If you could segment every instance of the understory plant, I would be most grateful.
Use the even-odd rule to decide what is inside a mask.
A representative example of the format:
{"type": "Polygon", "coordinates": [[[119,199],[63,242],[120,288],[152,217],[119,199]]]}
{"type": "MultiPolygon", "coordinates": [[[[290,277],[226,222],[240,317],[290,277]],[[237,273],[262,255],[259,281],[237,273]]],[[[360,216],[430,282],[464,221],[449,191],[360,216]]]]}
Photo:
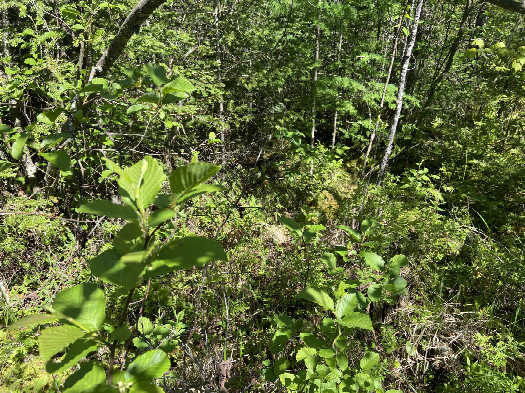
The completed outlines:
{"type": "Polygon", "coordinates": [[[107,309],[105,294],[96,281],[84,283],[59,291],[45,313],[26,316],[11,325],[10,329],[46,325],[38,337],[39,352],[49,374],[73,372],[64,380],[63,393],[87,392],[106,393],[158,393],[164,390],[153,382],[169,370],[170,360],[166,351],[172,351],[177,344],[176,336],[184,326],[180,320],[183,315],[177,315],[177,320],[154,324],[141,314],[148,297],[151,280],[173,271],[200,267],[211,261],[228,259],[219,242],[200,236],[180,236],[170,222],[175,219],[180,206],[189,199],[201,194],[224,190],[223,186],[216,184],[205,184],[221,167],[195,160],[191,163],[176,169],[167,178],[159,162],[151,157],[146,157],[132,166],[124,169],[108,159],[106,175],[117,174],[119,190],[122,205],[106,200],[97,200],[79,207],[78,212],[120,219],[127,222],[115,235],[111,246],[89,262],[92,275],[105,283],[116,286],[117,293],[123,295],[117,317],[109,318],[116,312],[107,309]],[[133,296],[142,286],[146,287],[138,317],[131,318],[128,314],[133,296]],[[156,236],[162,228],[174,228],[166,240],[159,240],[156,236]],[[162,193],[165,179],[169,180],[170,193],[162,193]]]}
{"type": "MultiPolygon", "coordinates": [[[[384,301],[391,304],[405,291],[407,282],[400,274],[400,269],[409,263],[405,255],[396,255],[387,262],[374,252],[362,251],[356,259],[353,242],[362,242],[370,226],[367,219],[361,233],[347,227],[342,227],[352,238],[344,254],[344,262],[354,262],[359,266],[354,269],[356,275],[355,279],[342,278],[330,285],[322,287],[310,285],[298,293],[297,298],[307,300],[314,303],[322,309],[314,320],[293,319],[286,315],[275,317],[278,328],[271,339],[269,348],[274,356],[274,362],[266,361],[265,377],[271,381],[279,381],[289,392],[328,393],[359,392],[372,392],[383,393],[381,373],[377,370],[380,365],[380,355],[371,347],[362,348],[361,340],[356,337],[360,331],[373,331],[374,327],[368,311],[373,303],[379,305],[384,301]],[[358,263],[361,259],[365,264],[358,263]]],[[[339,278],[348,271],[349,266],[336,267],[337,257],[331,253],[325,253],[321,259],[328,269],[328,273],[339,278]]],[[[402,391],[390,389],[385,393],[399,393],[402,391]]],[[[339,249],[337,253],[342,256],[343,251],[339,249]]]]}

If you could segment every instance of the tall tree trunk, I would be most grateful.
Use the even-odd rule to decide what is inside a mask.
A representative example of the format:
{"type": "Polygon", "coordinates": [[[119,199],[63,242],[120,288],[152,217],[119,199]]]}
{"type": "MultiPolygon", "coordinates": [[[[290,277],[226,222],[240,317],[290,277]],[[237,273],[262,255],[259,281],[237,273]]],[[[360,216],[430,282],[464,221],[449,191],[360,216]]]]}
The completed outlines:
{"type": "MultiPolygon", "coordinates": [[[[318,65],[320,48],[320,30],[321,30],[319,18],[320,16],[320,10],[321,0],[318,0],[317,6],[318,10],[318,20],[316,26],[315,48],[314,59],[315,65],[313,69],[312,76],[312,92],[311,121],[312,124],[311,129],[311,142],[310,144],[313,151],[315,143],[316,124],[317,102],[317,89],[318,73],[319,69],[318,65]]],[[[313,157],[311,160],[310,174],[313,174],[313,157]]]]}
{"type": "Polygon", "coordinates": [[[391,127],[387,145],[381,164],[378,175],[377,184],[381,183],[385,175],[388,164],[389,158],[393,148],[395,136],[403,105],[403,100],[407,74],[409,65],[416,39],[420,16],[424,0],[418,0],[413,20],[413,22],[407,47],[404,54],[401,69],[400,79],[398,85],[398,91],[396,103],[396,110],[391,127]]]}
{"type": "MultiPolygon", "coordinates": [[[[214,20],[216,40],[216,60],[218,65],[217,72],[217,79],[220,84],[222,81],[222,58],[221,37],[220,26],[219,24],[221,12],[221,4],[220,0],[217,0],[216,5],[214,11],[214,20]]],[[[226,127],[225,123],[224,106],[224,101],[221,95],[219,103],[219,112],[220,128],[219,132],[221,143],[222,148],[221,155],[221,163],[223,167],[226,163],[226,156],[225,137],[226,127]]]]}
{"type": "Polygon", "coordinates": [[[127,44],[132,35],[138,31],[141,25],[151,14],[156,9],[167,0],[140,0],[138,4],[132,9],[120,27],[117,33],[109,46],[99,59],[96,65],[91,70],[88,81],[92,81],[95,77],[99,77],[105,75],[109,69],[118,58],[127,44]]]}
{"type": "Polygon", "coordinates": [[[368,160],[377,132],[379,125],[381,121],[381,111],[384,106],[384,102],[390,79],[395,59],[397,55],[397,48],[403,20],[407,7],[404,7],[402,13],[399,18],[398,23],[398,27],[395,33],[395,38],[392,50],[392,54],[386,78],[383,90],[379,107],[379,112],[378,117],[374,126],[371,133],[368,146],[365,154],[363,166],[361,174],[364,174],[366,169],[368,160]]]}
{"type": "MultiPolygon", "coordinates": [[[[338,109],[337,107],[339,99],[339,94],[337,84],[336,87],[336,92],[334,109],[333,124],[333,129],[331,149],[334,150],[335,146],[337,132],[338,120],[338,109]]],[[[341,20],[341,26],[339,34],[338,44],[337,51],[336,60],[338,64],[336,76],[340,76],[341,70],[341,57],[343,37],[343,24],[341,20]]]]}

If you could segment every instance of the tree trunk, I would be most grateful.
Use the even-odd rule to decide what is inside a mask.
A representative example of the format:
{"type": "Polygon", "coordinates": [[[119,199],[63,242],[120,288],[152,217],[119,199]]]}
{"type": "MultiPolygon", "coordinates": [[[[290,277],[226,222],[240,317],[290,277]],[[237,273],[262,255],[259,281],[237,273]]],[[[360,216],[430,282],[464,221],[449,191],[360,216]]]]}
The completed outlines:
{"type": "MultiPolygon", "coordinates": [[[[220,84],[222,81],[222,62],[221,35],[219,23],[220,19],[221,11],[221,5],[220,0],[217,0],[216,5],[214,11],[214,21],[216,40],[216,60],[218,65],[217,72],[217,79],[220,84]]],[[[223,167],[226,163],[226,156],[225,137],[226,127],[225,123],[224,106],[224,101],[222,95],[219,102],[219,112],[220,128],[219,132],[221,143],[221,163],[223,167]]]]}
{"type": "Polygon", "coordinates": [[[398,27],[395,34],[395,38],[392,51],[392,54],[383,90],[379,107],[379,114],[369,139],[369,143],[365,154],[363,166],[361,174],[364,174],[365,172],[368,160],[377,132],[377,130],[381,121],[381,111],[384,106],[384,102],[390,79],[394,63],[397,53],[397,49],[399,37],[406,8],[405,6],[398,21],[398,27]]]}
{"type": "Polygon", "coordinates": [[[138,4],[134,7],[123,22],[113,40],[109,46],[99,59],[96,65],[91,70],[89,77],[88,82],[92,81],[96,77],[104,76],[120,55],[127,44],[132,35],[138,31],[141,25],[151,14],[156,9],[167,0],[140,0],[138,4]]]}
{"type": "MultiPolygon", "coordinates": [[[[337,104],[338,106],[339,96],[338,88],[336,85],[336,93],[334,109],[333,124],[333,131],[331,149],[334,150],[335,146],[337,132],[338,120],[338,111],[337,104]]],[[[335,75],[340,76],[341,72],[341,64],[340,66],[342,48],[343,36],[343,24],[341,21],[341,29],[339,35],[336,59],[338,63],[337,74],[335,75]]]]}
{"type": "MultiPolygon", "coordinates": [[[[319,69],[318,65],[320,48],[320,29],[321,29],[319,21],[317,21],[316,28],[315,48],[314,61],[314,66],[312,74],[312,95],[311,118],[312,125],[311,128],[311,142],[310,144],[313,151],[315,143],[316,124],[317,102],[317,89],[318,73],[319,69]]],[[[318,19],[320,15],[320,8],[321,0],[318,0],[317,6],[318,10],[318,19]]],[[[313,157],[311,160],[310,174],[313,174],[313,157]]]]}
{"type": "Polygon", "coordinates": [[[388,164],[388,161],[393,148],[395,136],[403,105],[403,100],[407,74],[409,65],[416,39],[420,16],[424,0],[418,0],[408,43],[402,63],[396,103],[396,110],[390,131],[387,145],[381,164],[377,180],[377,184],[381,183],[385,175],[388,164]]]}

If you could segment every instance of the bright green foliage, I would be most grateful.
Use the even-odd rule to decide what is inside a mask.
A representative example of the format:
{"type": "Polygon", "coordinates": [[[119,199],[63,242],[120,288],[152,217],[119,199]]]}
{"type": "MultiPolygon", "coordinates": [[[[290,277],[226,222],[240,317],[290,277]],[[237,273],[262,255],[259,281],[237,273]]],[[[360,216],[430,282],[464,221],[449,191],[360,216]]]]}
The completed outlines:
{"type": "MultiPolygon", "coordinates": [[[[113,247],[90,260],[91,273],[104,281],[121,287],[131,295],[142,283],[143,277],[148,279],[177,270],[188,269],[195,266],[200,267],[209,262],[217,260],[228,260],[224,250],[216,241],[200,236],[188,236],[163,244],[155,243],[154,232],[177,213],[164,207],[154,213],[151,206],[160,192],[166,177],[159,162],[149,156],[130,167],[123,169],[107,159],[109,169],[118,174],[119,191],[125,206],[102,200],[89,203],[79,208],[79,212],[119,218],[131,221],[120,229],[113,239],[113,247]]],[[[49,373],[58,373],[69,369],[102,345],[113,347],[112,357],[117,345],[130,337],[132,330],[121,320],[118,326],[103,326],[106,318],[106,299],[103,291],[94,283],[84,283],[58,292],[49,308],[51,315],[41,314],[24,317],[12,325],[11,329],[59,321],[62,325],[44,328],[38,339],[39,352],[43,360],[47,362],[46,368],[49,373]],[[61,352],[66,354],[56,362],[54,357],[61,352]]],[[[123,372],[114,372],[114,359],[111,359],[108,372],[111,386],[106,385],[105,365],[92,362],[85,363],[65,381],[65,392],[115,392],[126,386],[130,392],[162,392],[152,382],[169,370],[170,362],[164,350],[173,350],[176,341],[165,341],[174,328],[178,335],[183,327],[180,322],[155,326],[146,318],[140,317],[138,321],[138,333],[160,342],[161,349],[154,349],[137,356],[123,372]]],[[[205,163],[192,163],[173,172],[169,179],[173,194],[168,196],[171,201],[169,205],[173,208],[183,201],[202,193],[223,189],[219,186],[208,190],[201,185],[221,168],[205,163]]],[[[148,348],[149,344],[136,337],[133,341],[137,348],[148,348]]],[[[159,70],[152,70],[160,80],[162,75],[159,70]]],[[[126,313],[130,298],[122,305],[126,313]]]]}
{"type": "MultiPolygon", "coordinates": [[[[382,299],[393,302],[406,286],[406,281],[399,275],[400,268],[408,264],[407,258],[400,254],[392,258],[387,265],[379,255],[369,252],[362,252],[361,256],[372,269],[368,278],[363,274],[360,282],[364,284],[378,280],[374,271],[388,272],[380,282],[369,286],[367,297],[355,289],[361,283],[347,280],[338,282],[333,299],[325,289],[308,286],[296,296],[321,306],[324,311],[322,321],[319,325],[309,326],[283,315],[276,320],[280,328],[275,333],[270,343],[271,353],[282,353],[290,339],[299,333],[300,341],[295,357],[295,374],[288,371],[291,360],[286,353],[270,368],[265,370],[265,377],[271,381],[278,379],[287,391],[326,392],[364,392],[381,391],[381,380],[374,371],[380,360],[379,353],[367,349],[360,359],[358,368],[349,367],[349,356],[355,356],[355,343],[351,338],[356,330],[374,330],[371,318],[365,311],[369,303],[380,303],[382,299]]],[[[358,242],[361,238],[361,234],[346,227],[347,232],[358,242]]],[[[284,222],[293,229],[300,230],[300,227],[289,219],[284,222]]],[[[332,253],[330,258],[325,254],[322,259],[326,262],[335,258],[332,253]]],[[[362,229],[366,232],[369,226],[362,224],[362,229]]],[[[335,271],[335,265],[331,261],[329,267],[335,271]]]]}

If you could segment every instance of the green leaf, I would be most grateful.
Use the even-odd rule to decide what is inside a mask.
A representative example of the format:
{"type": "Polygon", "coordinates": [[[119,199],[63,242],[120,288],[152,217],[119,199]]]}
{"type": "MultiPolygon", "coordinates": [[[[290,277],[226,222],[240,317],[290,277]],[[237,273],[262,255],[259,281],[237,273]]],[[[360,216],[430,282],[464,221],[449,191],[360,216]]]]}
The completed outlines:
{"type": "Polygon", "coordinates": [[[383,288],[382,285],[378,284],[373,284],[368,288],[367,292],[368,296],[372,301],[377,302],[380,300],[382,293],[383,288]]]}
{"type": "Polygon", "coordinates": [[[59,362],[55,362],[53,359],[49,360],[46,364],[46,371],[51,374],[60,373],[78,364],[79,360],[85,357],[89,354],[98,350],[98,344],[93,340],[84,338],[80,338],[72,344],[70,346],[67,351],[65,355],[59,362]]]}
{"type": "Polygon", "coordinates": [[[24,61],[24,63],[32,66],[36,65],[37,63],[36,59],[35,59],[31,57],[30,58],[26,58],[24,61]]]}
{"type": "Polygon", "coordinates": [[[143,234],[140,225],[136,222],[132,222],[127,224],[119,230],[113,241],[113,245],[118,254],[124,255],[133,251],[139,251],[144,250],[143,237],[142,239],[143,234]]]}
{"type": "Polygon", "coordinates": [[[380,357],[378,353],[370,351],[366,351],[363,357],[360,361],[360,368],[365,371],[369,370],[375,366],[379,361],[380,357]]]}
{"type": "Polygon", "coordinates": [[[385,266],[385,262],[382,257],[374,253],[364,251],[360,253],[360,256],[365,259],[366,264],[375,270],[383,271],[385,266]]]}
{"type": "Polygon", "coordinates": [[[376,219],[365,219],[361,224],[360,228],[361,232],[365,235],[367,235],[374,231],[374,230],[380,226],[376,219]]]}
{"type": "Polygon", "coordinates": [[[372,322],[368,314],[357,312],[353,312],[346,315],[343,319],[339,320],[340,324],[348,328],[357,328],[362,329],[373,330],[372,322]]]}
{"type": "Polygon", "coordinates": [[[141,334],[145,335],[149,335],[153,330],[153,325],[151,321],[148,318],[144,317],[139,317],[138,324],[138,330],[141,334]]]}
{"type": "Polygon", "coordinates": [[[15,160],[19,160],[23,154],[23,150],[29,136],[27,133],[21,133],[12,145],[11,150],[11,155],[15,160]]]}
{"type": "Polygon", "coordinates": [[[174,80],[170,82],[163,86],[162,91],[163,95],[166,95],[170,93],[177,92],[191,92],[195,90],[195,87],[186,79],[182,77],[179,77],[174,80]]]}
{"type": "Polygon", "coordinates": [[[325,342],[313,334],[309,333],[300,333],[300,337],[301,339],[308,347],[320,350],[326,347],[326,346],[325,342]]]}
{"type": "Polygon", "coordinates": [[[336,227],[343,230],[353,238],[356,242],[360,242],[361,240],[361,234],[357,231],[347,226],[343,225],[339,225],[336,227]]]}
{"type": "Polygon", "coordinates": [[[338,366],[340,370],[344,372],[348,367],[349,362],[348,358],[344,353],[340,352],[336,355],[336,361],[338,366]]]}
{"type": "Polygon", "coordinates": [[[308,287],[301,291],[296,297],[304,299],[314,302],[318,304],[326,310],[334,310],[334,303],[332,299],[324,290],[314,287],[308,287]]]}
{"type": "Polygon", "coordinates": [[[42,149],[47,147],[56,145],[60,141],[69,139],[71,136],[65,133],[56,133],[48,136],[41,142],[40,146],[42,149]]]}
{"type": "Polygon", "coordinates": [[[43,324],[54,322],[60,318],[53,314],[34,314],[32,315],[24,316],[12,324],[7,328],[10,330],[18,330],[24,327],[31,327],[43,324]]]}
{"type": "Polygon", "coordinates": [[[117,172],[120,176],[118,182],[120,188],[119,192],[122,195],[124,203],[136,206],[140,209],[145,209],[151,205],[162,187],[162,185],[166,178],[158,161],[147,155],[145,158],[132,166],[122,170],[114,164],[109,168],[113,170],[118,168],[119,172],[117,172]]]}
{"type": "Polygon", "coordinates": [[[52,302],[52,308],[66,316],[76,321],[81,327],[87,331],[91,331],[98,330],[103,324],[105,317],[105,307],[106,303],[104,293],[95,283],[85,283],[60,291],[52,302]]]}
{"type": "Polygon", "coordinates": [[[84,213],[103,216],[114,218],[121,218],[127,220],[134,221],[138,221],[139,217],[137,213],[132,207],[115,204],[107,200],[97,200],[84,204],[75,210],[79,213],[84,213]]]}
{"type": "Polygon", "coordinates": [[[306,347],[302,347],[304,348],[299,349],[296,355],[296,359],[298,362],[304,359],[314,355],[317,353],[317,350],[313,348],[306,347]]]}
{"type": "Polygon", "coordinates": [[[127,340],[131,335],[131,332],[129,327],[125,325],[114,330],[109,334],[108,339],[112,341],[114,340],[123,341],[127,340]]]}
{"type": "Polygon", "coordinates": [[[365,373],[358,373],[356,376],[356,381],[359,386],[369,391],[372,386],[373,382],[373,381],[370,375],[365,373]]]}
{"type": "Polygon", "coordinates": [[[144,383],[148,383],[156,378],[160,378],[163,374],[169,370],[170,366],[170,362],[165,352],[159,349],[155,349],[138,356],[129,366],[125,373],[125,377],[124,378],[126,382],[131,382],[142,387],[144,383]]]}
{"type": "Polygon", "coordinates": [[[169,177],[170,187],[173,194],[173,200],[177,202],[183,198],[185,194],[189,193],[200,184],[203,183],[217,173],[222,167],[202,162],[196,162],[198,163],[193,163],[180,167],[173,171],[169,177]]]}
{"type": "Polygon", "coordinates": [[[0,161],[0,172],[1,172],[11,167],[13,167],[16,165],[7,161],[1,160],[0,161]]]}
{"type": "Polygon", "coordinates": [[[117,285],[129,290],[135,287],[146,266],[142,262],[144,251],[140,251],[134,252],[121,256],[113,249],[105,251],[90,261],[90,266],[91,272],[94,276],[98,277],[104,281],[117,285]]]}
{"type": "Polygon", "coordinates": [[[57,109],[42,112],[37,116],[37,120],[45,124],[52,125],[60,115],[64,112],[64,108],[55,108],[57,109]]]}
{"type": "Polygon", "coordinates": [[[327,268],[329,272],[333,272],[336,267],[336,256],[332,253],[324,253],[321,259],[327,268]]]}
{"type": "Polygon", "coordinates": [[[144,103],[142,102],[156,104],[160,102],[160,96],[157,92],[153,91],[149,91],[144,94],[135,101],[135,104],[144,103]]]}
{"type": "Polygon", "coordinates": [[[294,325],[294,320],[291,318],[285,315],[278,315],[274,317],[274,319],[278,326],[284,328],[292,328],[294,325]]]}
{"type": "Polygon", "coordinates": [[[144,110],[148,110],[151,108],[147,105],[143,104],[136,104],[129,106],[126,112],[127,114],[131,114],[137,112],[139,112],[144,110]]]}
{"type": "Polygon", "coordinates": [[[145,64],[145,68],[148,74],[156,85],[159,86],[166,84],[168,81],[168,79],[166,75],[166,71],[165,67],[161,65],[155,66],[150,63],[146,63],[148,64],[145,64]]]}
{"type": "Polygon", "coordinates": [[[389,273],[394,276],[398,276],[400,273],[400,268],[405,266],[408,265],[408,260],[405,255],[399,254],[390,259],[388,266],[389,268],[389,273]]]}
{"type": "Polygon", "coordinates": [[[194,266],[200,267],[209,262],[217,260],[227,261],[227,256],[222,246],[214,240],[199,236],[190,236],[179,240],[171,242],[164,246],[160,251],[146,274],[147,278],[156,276],[160,274],[164,274],[176,270],[181,270],[188,269],[194,266]]]}
{"type": "Polygon", "coordinates": [[[296,221],[290,218],[282,216],[283,217],[279,217],[279,221],[288,229],[296,234],[300,237],[301,237],[303,233],[302,228],[296,221]]]}
{"type": "Polygon", "coordinates": [[[72,163],[70,158],[66,151],[62,150],[58,150],[47,153],[40,153],[41,156],[53,165],[57,167],[64,172],[68,171],[71,167],[72,163]]]}
{"type": "Polygon", "coordinates": [[[86,363],[81,364],[79,370],[68,377],[64,383],[64,393],[86,393],[91,392],[96,393],[100,391],[99,388],[102,387],[97,385],[106,385],[106,375],[104,369],[99,365],[91,361],[86,363]]]}
{"type": "Polygon", "coordinates": [[[61,326],[56,326],[43,329],[38,339],[39,353],[43,360],[46,361],[80,338],[86,334],[81,329],[75,326],[67,325],[63,325],[61,326]]]}
{"type": "Polygon", "coordinates": [[[275,354],[283,350],[285,345],[292,336],[293,332],[291,329],[286,328],[280,329],[275,332],[270,342],[269,347],[270,351],[275,354]]]}
{"type": "Polygon", "coordinates": [[[357,308],[358,301],[356,295],[352,293],[352,294],[346,293],[342,298],[338,300],[336,305],[335,312],[337,318],[340,319],[352,312],[357,308]]]}
{"type": "Polygon", "coordinates": [[[177,204],[180,204],[196,196],[208,193],[222,191],[226,190],[227,188],[219,184],[200,184],[195,187],[178,199],[177,204]]]}

